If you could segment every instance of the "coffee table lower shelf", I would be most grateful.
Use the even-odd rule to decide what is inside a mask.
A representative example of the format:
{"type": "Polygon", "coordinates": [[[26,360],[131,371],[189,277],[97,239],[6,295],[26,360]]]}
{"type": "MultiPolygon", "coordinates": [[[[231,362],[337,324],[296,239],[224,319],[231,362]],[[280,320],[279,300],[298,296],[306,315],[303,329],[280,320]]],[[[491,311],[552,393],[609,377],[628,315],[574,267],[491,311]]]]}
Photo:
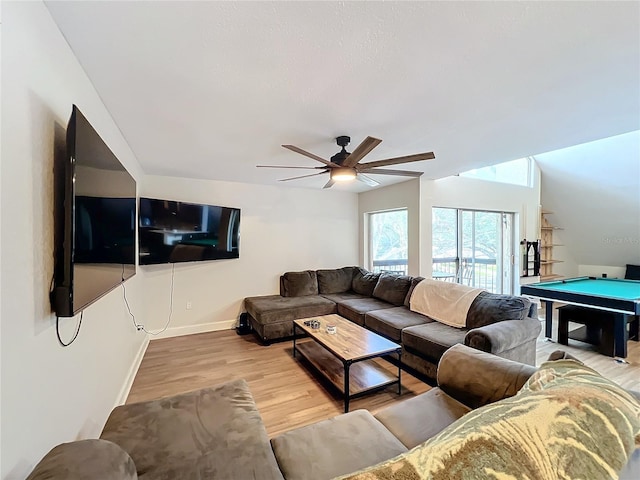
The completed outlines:
{"type": "Polygon", "coordinates": [[[393,375],[371,359],[351,362],[343,362],[316,342],[310,341],[296,343],[294,353],[300,353],[314,368],[343,394],[345,399],[345,412],[348,412],[350,399],[381,389],[394,384],[398,384],[399,392],[401,387],[399,375],[393,375]],[[345,392],[348,387],[348,394],[345,392]]]}

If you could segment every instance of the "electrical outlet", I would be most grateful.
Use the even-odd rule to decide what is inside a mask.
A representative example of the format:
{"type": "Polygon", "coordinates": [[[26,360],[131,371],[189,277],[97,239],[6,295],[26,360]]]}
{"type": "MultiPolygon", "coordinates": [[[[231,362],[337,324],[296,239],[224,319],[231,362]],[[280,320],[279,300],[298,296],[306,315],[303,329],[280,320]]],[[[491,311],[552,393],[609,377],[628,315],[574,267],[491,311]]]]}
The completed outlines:
{"type": "Polygon", "coordinates": [[[192,308],[192,303],[191,301],[187,301],[186,304],[186,308],[187,310],[191,310],[192,308]]]}

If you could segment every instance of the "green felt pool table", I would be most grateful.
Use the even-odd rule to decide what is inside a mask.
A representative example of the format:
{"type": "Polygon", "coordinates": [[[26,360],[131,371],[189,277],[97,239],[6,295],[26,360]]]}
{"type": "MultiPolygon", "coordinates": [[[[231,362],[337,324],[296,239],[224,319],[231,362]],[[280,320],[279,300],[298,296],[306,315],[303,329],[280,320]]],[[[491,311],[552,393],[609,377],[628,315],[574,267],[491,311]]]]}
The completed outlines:
{"type": "Polygon", "coordinates": [[[612,312],[614,313],[614,351],[616,356],[626,357],[626,326],[628,317],[640,315],[640,281],[634,280],[588,277],[579,277],[570,279],[545,282],[521,286],[521,293],[527,295],[538,297],[545,302],[545,335],[550,339],[552,332],[552,314],[554,301],[612,312]]]}

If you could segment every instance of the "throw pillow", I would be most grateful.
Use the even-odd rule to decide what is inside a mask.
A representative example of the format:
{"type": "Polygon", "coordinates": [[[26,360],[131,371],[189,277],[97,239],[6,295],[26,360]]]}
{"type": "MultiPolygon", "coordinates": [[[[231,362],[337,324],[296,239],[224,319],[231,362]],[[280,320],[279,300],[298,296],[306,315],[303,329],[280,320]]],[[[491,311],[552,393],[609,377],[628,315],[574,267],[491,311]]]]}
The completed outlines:
{"type": "Polygon", "coordinates": [[[467,313],[466,322],[466,327],[470,329],[477,328],[506,320],[523,320],[528,314],[531,303],[527,298],[510,295],[495,294],[487,292],[481,292],[472,302],[467,313]]]}
{"type": "Polygon", "coordinates": [[[411,284],[411,277],[407,276],[382,273],[373,291],[373,297],[383,300],[396,306],[403,306],[408,291],[411,284]]]}
{"type": "Polygon", "coordinates": [[[375,273],[369,272],[362,268],[357,268],[354,274],[352,285],[352,290],[356,293],[367,296],[372,296],[375,287],[379,279],[380,275],[379,273],[375,273]]]}
{"type": "Polygon", "coordinates": [[[474,410],[449,426],[434,438],[402,455],[372,467],[340,478],[352,480],[385,479],[486,479],[511,478],[550,479],[565,478],[606,479],[617,478],[640,441],[640,405],[631,394],[573,359],[544,363],[515,396],[474,410]]]}
{"type": "Polygon", "coordinates": [[[287,297],[293,297],[313,295],[318,295],[318,285],[316,271],[307,270],[306,271],[296,272],[287,272],[282,276],[283,281],[282,282],[283,289],[282,296],[287,297]]]}

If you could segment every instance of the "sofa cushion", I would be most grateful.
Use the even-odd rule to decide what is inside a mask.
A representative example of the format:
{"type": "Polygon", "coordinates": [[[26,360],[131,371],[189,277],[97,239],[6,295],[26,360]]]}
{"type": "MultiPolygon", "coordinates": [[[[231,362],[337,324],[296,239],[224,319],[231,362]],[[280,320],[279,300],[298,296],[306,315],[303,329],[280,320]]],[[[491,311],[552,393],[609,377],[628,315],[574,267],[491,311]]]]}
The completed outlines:
{"type": "Polygon", "coordinates": [[[461,329],[453,328],[438,322],[432,322],[430,323],[406,328],[402,331],[401,338],[403,347],[418,353],[436,364],[448,348],[463,342],[467,332],[465,329],[461,329]]]}
{"type": "Polygon", "coordinates": [[[318,290],[320,294],[330,294],[346,292],[351,289],[354,271],[354,267],[343,267],[343,268],[327,270],[317,270],[316,273],[317,274],[318,290]]]}
{"type": "Polygon", "coordinates": [[[402,275],[398,275],[382,273],[373,291],[372,296],[390,303],[396,306],[403,306],[411,283],[411,277],[402,275]]]}
{"type": "Polygon", "coordinates": [[[61,444],[52,449],[36,466],[26,480],[49,480],[54,479],[77,480],[95,479],[114,480],[134,480],[138,478],[135,465],[129,454],[117,445],[106,440],[90,439],[61,444]]]}
{"type": "Polygon", "coordinates": [[[433,388],[427,392],[404,401],[396,403],[376,414],[375,417],[409,449],[413,448],[429,439],[470,411],[471,409],[447,394],[439,388],[433,388]]]}
{"type": "Polygon", "coordinates": [[[332,301],[338,303],[349,300],[354,300],[358,299],[369,298],[369,297],[350,291],[348,292],[339,293],[331,294],[323,294],[322,296],[327,299],[332,301]]]}
{"type": "Polygon", "coordinates": [[[237,380],[214,387],[156,400],[120,406],[113,410],[106,423],[101,438],[114,442],[127,451],[135,463],[139,477],[158,480],[221,478],[279,480],[283,478],[270,445],[264,425],[245,381],[237,380]]]}
{"type": "Polygon", "coordinates": [[[357,293],[363,295],[370,297],[372,296],[376,285],[380,277],[380,273],[373,273],[359,267],[355,270],[352,282],[352,290],[357,293]]]}
{"type": "Polygon", "coordinates": [[[314,295],[318,295],[318,284],[316,271],[307,270],[306,271],[294,272],[287,272],[282,275],[281,280],[281,295],[285,297],[292,297],[314,295]]]}
{"type": "Polygon", "coordinates": [[[396,458],[344,477],[351,480],[400,478],[409,479],[462,478],[585,478],[594,479],[617,478],[634,451],[636,438],[640,435],[640,404],[626,391],[589,368],[569,359],[544,363],[517,395],[470,412],[452,424],[431,440],[396,458]]]}
{"type": "Polygon", "coordinates": [[[424,280],[424,277],[413,277],[411,280],[410,286],[404,301],[404,305],[405,307],[410,308],[410,302],[411,296],[417,284],[424,280]]]}
{"type": "Polygon", "coordinates": [[[531,304],[530,300],[523,297],[508,295],[497,294],[486,292],[481,292],[473,301],[467,313],[466,321],[466,325],[468,329],[476,328],[506,320],[521,320],[527,317],[531,304]]]}
{"type": "Polygon", "coordinates": [[[361,326],[365,325],[365,314],[370,311],[379,310],[389,308],[393,308],[392,304],[383,301],[375,298],[364,297],[364,298],[341,301],[337,303],[337,312],[343,317],[348,319],[361,326]]]}
{"type": "Polygon", "coordinates": [[[272,439],[271,444],[281,470],[287,480],[306,480],[311,478],[319,480],[330,479],[338,475],[342,475],[393,457],[407,451],[406,447],[366,410],[358,410],[287,432],[272,439]]]}
{"type": "Polygon", "coordinates": [[[430,318],[414,312],[403,306],[371,311],[365,314],[365,326],[370,329],[396,342],[400,342],[401,338],[401,331],[405,328],[412,326],[433,322],[430,318]]]}
{"type": "Polygon", "coordinates": [[[336,313],[336,303],[321,296],[284,297],[277,295],[267,296],[249,297],[245,298],[245,307],[248,313],[257,321],[262,324],[278,323],[297,319],[336,313]]]}

